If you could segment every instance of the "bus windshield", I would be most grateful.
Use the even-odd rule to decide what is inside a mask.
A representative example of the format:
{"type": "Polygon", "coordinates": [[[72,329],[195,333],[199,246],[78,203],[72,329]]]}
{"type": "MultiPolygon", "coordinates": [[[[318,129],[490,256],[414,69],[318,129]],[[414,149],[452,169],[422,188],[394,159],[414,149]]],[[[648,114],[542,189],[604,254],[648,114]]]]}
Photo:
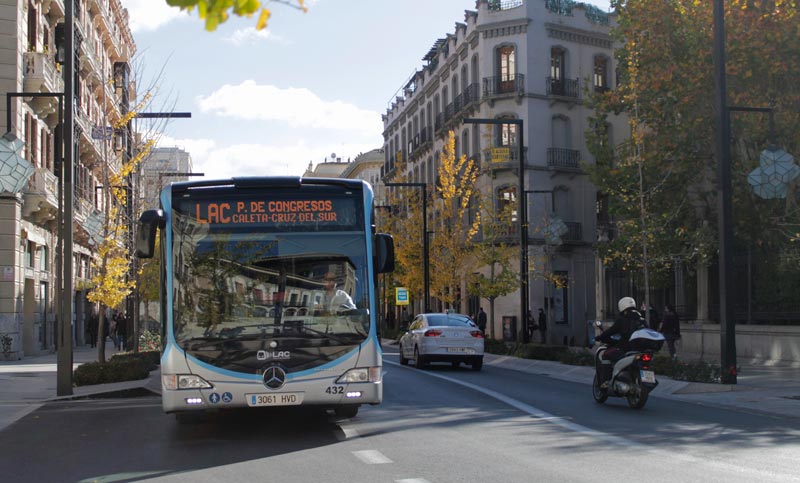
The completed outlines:
{"type": "MultiPolygon", "coordinates": [[[[197,197],[184,197],[174,203],[172,220],[173,306],[173,335],[178,346],[201,361],[230,370],[254,373],[268,361],[278,360],[290,372],[308,369],[340,357],[365,340],[370,332],[368,281],[365,235],[363,231],[347,230],[347,224],[329,224],[331,218],[352,219],[355,226],[363,216],[356,203],[326,194],[323,198],[333,206],[321,202],[315,206],[331,208],[327,215],[305,214],[305,220],[316,216],[319,223],[291,223],[292,207],[303,209],[303,203],[283,201],[281,217],[274,218],[243,212],[244,222],[234,222],[235,208],[228,213],[217,212],[227,218],[208,219],[207,201],[197,197]]],[[[235,207],[241,202],[233,198],[228,205],[235,207]]],[[[276,194],[270,193],[269,200],[276,199],[276,194]]],[[[249,194],[245,203],[254,202],[249,194]]]]}

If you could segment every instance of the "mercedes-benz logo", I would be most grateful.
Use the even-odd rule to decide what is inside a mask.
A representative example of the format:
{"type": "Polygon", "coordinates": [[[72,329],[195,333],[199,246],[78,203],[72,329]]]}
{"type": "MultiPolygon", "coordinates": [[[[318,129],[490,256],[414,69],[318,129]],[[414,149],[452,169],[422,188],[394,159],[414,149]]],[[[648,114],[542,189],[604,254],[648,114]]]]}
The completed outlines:
{"type": "Polygon", "coordinates": [[[268,388],[273,389],[278,389],[284,386],[286,379],[286,372],[282,368],[275,366],[271,366],[264,371],[263,376],[264,385],[268,388]]]}

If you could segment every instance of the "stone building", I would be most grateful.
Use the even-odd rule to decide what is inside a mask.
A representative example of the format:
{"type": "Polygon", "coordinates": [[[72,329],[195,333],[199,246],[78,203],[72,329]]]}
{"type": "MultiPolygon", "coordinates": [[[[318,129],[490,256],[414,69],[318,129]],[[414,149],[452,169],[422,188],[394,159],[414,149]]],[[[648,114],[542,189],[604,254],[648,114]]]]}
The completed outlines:
{"type": "MultiPolygon", "coordinates": [[[[476,0],[476,11],[465,11],[464,22],[456,22],[454,31],[437,40],[422,59],[427,63],[406,82],[384,115],[384,155],[383,180],[388,182],[402,165],[408,182],[427,182],[430,192],[436,182],[438,161],[449,130],[456,135],[456,155],[466,154],[480,163],[479,189],[493,198],[498,207],[506,203],[519,204],[519,135],[516,124],[465,124],[464,119],[513,119],[522,121],[524,185],[528,227],[529,286],[526,295],[517,291],[495,300],[494,334],[503,334],[503,321],[516,323],[517,336],[522,326],[520,296],[527,296],[532,314],[544,307],[549,317],[548,342],[583,344],[587,336],[587,320],[596,318],[596,264],[593,248],[596,238],[596,191],[580,165],[594,161],[587,149],[585,135],[591,113],[585,102],[589,92],[615,88],[615,63],[609,29],[614,17],[589,4],[548,0],[476,0]],[[543,279],[544,273],[553,274],[566,283],[560,287],[543,279]]],[[[611,119],[608,129],[611,143],[627,138],[630,132],[624,119],[611,119]]],[[[459,311],[476,314],[478,304],[488,308],[488,301],[465,297],[459,311]]],[[[509,233],[506,242],[520,247],[520,237],[519,232],[509,233]]]]}
{"type": "Polygon", "coordinates": [[[159,205],[158,196],[162,188],[172,182],[186,181],[192,176],[200,173],[193,173],[193,165],[190,153],[178,147],[161,147],[153,149],[143,161],[141,167],[140,187],[139,196],[143,204],[141,209],[156,209],[159,205]]]}
{"type": "MultiPolygon", "coordinates": [[[[57,96],[11,96],[11,113],[2,102],[0,113],[5,129],[23,143],[16,169],[29,172],[30,176],[21,186],[10,188],[5,182],[0,190],[0,271],[0,333],[11,338],[6,357],[14,359],[55,349],[58,270],[57,260],[60,162],[56,148],[59,120],[57,96]]],[[[85,344],[85,322],[93,307],[85,300],[92,275],[91,261],[94,257],[103,219],[102,186],[107,174],[119,171],[124,156],[130,156],[131,136],[128,128],[114,129],[114,124],[125,116],[134,94],[130,74],[130,61],[136,49],[128,24],[128,14],[119,0],[75,0],[75,92],[74,209],[67,215],[74,219],[74,273],[73,342],[85,344]]],[[[0,38],[0,87],[4,93],[63,93],[64,26],[65,8],[63,0],[6,0],[0,12],[4,33],[0,38]]],[[[4,178],[7,168],[0,168],[4,178]]]]}

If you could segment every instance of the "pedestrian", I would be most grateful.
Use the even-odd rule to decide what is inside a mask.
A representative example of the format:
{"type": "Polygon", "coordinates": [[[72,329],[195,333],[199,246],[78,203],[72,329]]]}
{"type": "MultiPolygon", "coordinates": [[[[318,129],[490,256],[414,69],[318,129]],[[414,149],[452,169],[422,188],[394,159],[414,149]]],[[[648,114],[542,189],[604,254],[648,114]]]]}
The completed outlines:
{"type": "Polygon", "coordinates": [[[533,333],[538,329],[538,325],[535,322],[535,320],[530,310],[527,311],[526,323],[528,339],[529,343],[533,338],[533,333]]]}
{"type": "Polygon", "coordinates": [[[659,330],[664,336],[667,342],[668,350],[671,358],[676,358],[676,341],[681,338],[680,329],[680,322],[672,304],[667,304],[665,308],[663,320],[660,325],[659,330]]]}
{"type": "Polygon", "coordinates": [[[125,350],[127,343],[127,317],[124,313],[119,317],[116,328],[118,344],[118,350],[125,350]]]}
{"type": "Polygon", "coordinates": [[[98,333],[97,335],[98,325],[98,316],[94,311],[90,314],[87,331],[88,331],[90,342],[90,347],[95,348],[97,343],[97,339],[98,333]]]}
{"type": "Polygon", "coordinates": [[[410,320],[408,311],[406,307],[403,307],[401,313],[401,322],[402,326],[407,327],[409,324],[410,320]]]}
{"type": "Polygon", "coordinates": [[[477,317],[477,321],[478,327],[481,332],[485,334],[486,330],[487,322],[487,315],[482,307],[480,307],[479,312],[477,317]]]}
{"type": "Polygon", "coordinates": [[[659,327],[660,321],[660,316],[657,310],[656,310],[651,303],[648,310],[648,305],[643,302],[641,305],[641,314],[647,318],[648,327],[653,328],[659,327]]]}
{"type": "Polygon", "coordinates": [[[546,344],[546,332],[547,326],[546,315],[543,309],[539,307],[538,318],[538,329],[540,332],[540,338],[541,344],[546,344]]]}

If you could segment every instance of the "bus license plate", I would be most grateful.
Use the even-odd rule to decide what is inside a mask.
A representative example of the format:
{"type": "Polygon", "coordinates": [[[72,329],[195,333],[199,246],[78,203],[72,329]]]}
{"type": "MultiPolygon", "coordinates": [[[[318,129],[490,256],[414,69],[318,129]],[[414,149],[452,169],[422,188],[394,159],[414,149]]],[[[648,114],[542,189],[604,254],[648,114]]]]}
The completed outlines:
{"type": "Polygon", "coordinates": [[[656,382],[655,375],[654,371],[645,370],[641,370],[640,373],[642,382],[649,383],[654,383],[656,382]]]}
{"type": "Polygon", "coordinates": [[[252,407],[261,406],[279,406],[298,405],[302,403],[304,395],[302,392],[296,392],[292,393],[259,394],[250,394],[246,395],[248,406],[252,407]]]}
{"type": "Polygon", "coordinates": [[[475,352],[475,350],[471,348],[457,347],[451,347],[446,349],[448,350],[446,351],[453,353],[462,353],[471,354],[475,352]]]}

